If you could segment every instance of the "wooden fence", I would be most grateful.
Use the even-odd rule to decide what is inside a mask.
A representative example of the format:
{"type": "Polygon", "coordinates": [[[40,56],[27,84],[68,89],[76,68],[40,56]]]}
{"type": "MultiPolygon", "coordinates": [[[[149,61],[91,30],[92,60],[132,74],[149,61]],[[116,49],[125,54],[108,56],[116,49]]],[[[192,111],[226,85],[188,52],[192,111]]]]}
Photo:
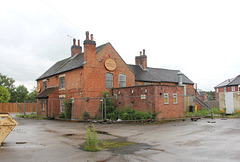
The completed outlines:
{"type": "Polygon", "coordinates": [[[36,112],[37,108],[37,103],[19,103],[20,106],[19,107],[17,103],[0,103],[0,113],[23,113],[23,111],[28,112],[36,112]],[[22,109],[20,107],[21,105],[22,109]]]}

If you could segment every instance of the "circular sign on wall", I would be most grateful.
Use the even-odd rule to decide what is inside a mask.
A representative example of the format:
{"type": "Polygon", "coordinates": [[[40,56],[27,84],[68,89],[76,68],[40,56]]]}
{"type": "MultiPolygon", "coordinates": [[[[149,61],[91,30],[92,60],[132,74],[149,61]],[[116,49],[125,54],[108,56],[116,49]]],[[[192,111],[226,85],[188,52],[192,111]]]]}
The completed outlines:
{"type": "Polygon", "coordinates": [[[39,93],[41,90],[41,86],[39,82],[37,85],[37,92],[39,93]]]}
{"type": "Polygon", "coordinates": [[[115,61],[111,59],[107,59],[105,62],[105,66],[107,70],[108,69],[110,71],[112,71],[116,69],[116,65],[115,61]]]}

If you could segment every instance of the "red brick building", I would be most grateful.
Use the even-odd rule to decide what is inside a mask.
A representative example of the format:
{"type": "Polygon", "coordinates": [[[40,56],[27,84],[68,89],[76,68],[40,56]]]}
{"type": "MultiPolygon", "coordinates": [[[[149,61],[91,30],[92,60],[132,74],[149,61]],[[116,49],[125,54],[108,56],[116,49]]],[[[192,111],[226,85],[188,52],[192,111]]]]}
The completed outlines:
{"type": "Polygon", "coordinates": [[[39,107],[39,114],[44,114],[48,116],[57,116],[63,109],[62,103],[61,99],[67,98],[78,99],[85,99],[80,102],[74,102],[75,113],[74,111],[75,118],[81,118],[82,113],[85,111],[89,112],[92,117],[99,113],[99,107],[101,103],[98,97],[102,97],[101,92],[109,92],[113,96],[123,96],[127,98],[133,96],[132,90],[136,96],[141,96],[143,87],[145,97],[156,96],[151,98],[151,106],[144,106],[140,104],[140,99],[133,101],[136,105],[129,105],[133,108],[146,111],[151,109],[151,111],[158,110],[165,113],[161,114],[160,118],[183,117],[185,109],[184,106],[184,99],[176,96],[194,95],[195,91],[193,87],[193,82],[178,70],[172,70],[156,68],[151,68],[147,67],[147,58],[145,51],[135,58],[135,65],[127,65],[111,44],[107,43],[96,47],[96,43],[93,39],[93,35],[89,36],[89,32],[86,32],[86,39],[83,44],[84,46],[84,53],[83,51],[79,39],[76,45],[76,39],[73,39],[73,45],[71,48],[71,57],[69,57],[56,63],[37,79],[37,89],[38,95],[37,97],[41,103],[39,107]],[[94,102],[90,102],[91,98],[97,98],[94,102]],[[155,105],[162,105],[164,108],[155,105]]]}
{"type": "Polygon", "coordinates": [[[236,92],[240,91],[240,75],[239,75],[234,78],[228,79],[226,80],[214,87],[215,89],[215,94],[216,100],[219,100],[219,93],[224,92],[236,92]]]}

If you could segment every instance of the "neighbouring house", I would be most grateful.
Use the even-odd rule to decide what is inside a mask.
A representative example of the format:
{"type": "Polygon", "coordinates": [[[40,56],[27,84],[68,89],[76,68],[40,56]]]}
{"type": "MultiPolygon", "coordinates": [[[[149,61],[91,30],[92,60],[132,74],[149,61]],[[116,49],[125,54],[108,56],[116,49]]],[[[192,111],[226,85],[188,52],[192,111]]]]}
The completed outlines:
{"type": "Polygon", "coordinates": [[[201,99],[203,101],[208,101],[208,97],[207,92],[200,89],[197,90],[200,100],[201,99]]]}
{"type": "Polygon", "coordinates": [[[230,114],[232,113],[240,110],[240,75],[239,75],[234,78],[228,79],[226,80],[214,87],[215,89],[215,94],[216,100],[219,100],[219,106],[221,110],[226,109],[226,113],[230,114]]]}
{"type": "Polygon", "coordinates": [[[81,118],[81,115],[86,111],[93,117],[100,114],[99,108],[103,101],[101,100],[102,92],[110,92],[110,95],[116,99],[117,106],[129,106],[144,111],[160,111],[159,118],[176,118],[185,116],[185,112],[190,102],[186,100],[186,96],[192,96],[195,94],[194,83],[186,76],[178,70],[172,70],[157,68],[153,68],[147,67],[147,57],[144,50],[140,52],[140,56],[135,56],[135,65],[127,65],[111,44],[110,42],[96,47],[96,43],[93,39],[93,35],[89,36],[89,32],[86,32],[86,40],[83,42],[84,52],[79,40],[73,39],[73,44],[71,48],[71,56],[56,63],[51,67],[37,79],[37,97],[40,104],[38,113],[43,115],[56,117],[64,110],[63,101],[67,98],[71,99],[74,112],[73,111],[74,118],[81,118]],[[128,99],[123,101],[118,101],[122,98],[128,99]],[[144,106],[143,102],[149,104],[144,106]],[[133,101],[133,96],[135,97],[133,101]]]}

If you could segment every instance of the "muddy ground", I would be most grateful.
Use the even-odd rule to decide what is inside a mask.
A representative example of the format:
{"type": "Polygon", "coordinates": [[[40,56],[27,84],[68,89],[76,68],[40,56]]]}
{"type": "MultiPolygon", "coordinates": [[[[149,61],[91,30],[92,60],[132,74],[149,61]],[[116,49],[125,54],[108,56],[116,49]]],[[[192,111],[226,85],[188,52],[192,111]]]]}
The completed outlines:
{"type": "Polygon", "coordinates": [[[172,122],[162,124],[94,124],[98,132],[99,139],[106,139],[123,140],[137,143],[130,146],[95,152],[87,152],[82,150],[81,147],[85,141],[86,132],[85,125],[90,126],[90,123],[82,123],[53,120],[43,120],[25,119],[14,117],[19,124],[4,141],[0,149],[0,161],[49,161],[53,162],[66,161],[96,161],[103,162],[107,161],[111,162],[116,161],[212,161],[240,161],[240,119],[229,119],[225,120],[219,119],[202,119],[195,122],[188,120],[184,121],[172,122]]]}

